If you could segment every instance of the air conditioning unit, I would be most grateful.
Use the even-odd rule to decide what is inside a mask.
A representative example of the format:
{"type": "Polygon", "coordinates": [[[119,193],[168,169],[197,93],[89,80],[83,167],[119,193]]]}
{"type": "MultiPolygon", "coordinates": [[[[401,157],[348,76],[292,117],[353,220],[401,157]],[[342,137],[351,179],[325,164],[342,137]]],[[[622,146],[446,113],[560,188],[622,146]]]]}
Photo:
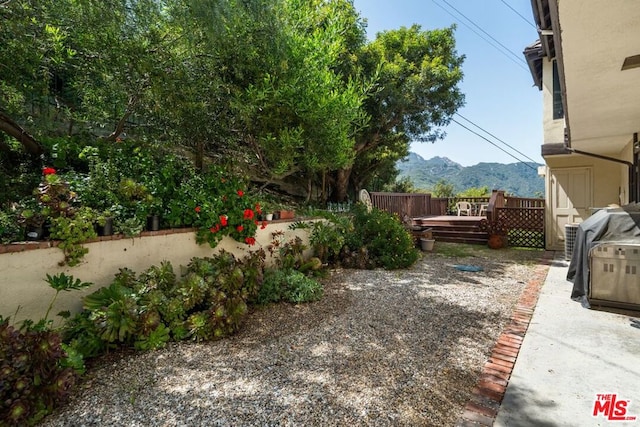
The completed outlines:
{"type": "Polygon", "coordinates": [[[640,310],[640,243],[619,243],[611,242],[598,244],[590,250],[589,256],[590,270],[590,282],[588,299],[590,304],[630,309],[640,310]]]}
{"type": "Polygon", "coordinates": [[[577,231],[580,224],[565,224],[565,260],[571,260],[574,249],[577,231]]]}

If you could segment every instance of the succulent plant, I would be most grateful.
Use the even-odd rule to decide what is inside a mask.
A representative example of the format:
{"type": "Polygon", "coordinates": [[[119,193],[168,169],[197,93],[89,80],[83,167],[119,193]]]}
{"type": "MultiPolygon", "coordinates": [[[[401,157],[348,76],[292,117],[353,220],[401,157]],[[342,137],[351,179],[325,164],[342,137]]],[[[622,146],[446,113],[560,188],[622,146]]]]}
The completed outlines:
{"type": "MultiPolygon", "coordinates": [[[[67,397],[77,378],[77,374],[73,369],[63,366],[66,354],[61,344],[61,338],[58,332],[47,329],[32,329],[33,323],[28,323],[19,330],[8,324],[10,319],[3,319],[0,315],[0,425],[31,425],[49,412],[67,397]]],[[[42,324],[35,324],[40,328],[42,324]]]]}
{"type": "Polygon", "coordinates": [[[193,340],[198,342],[206,340],[210,340],[213,336],[213,330],[211,322],[209,321],[210,313],[206,311],[197,312],[190,315],[187,320],[187,326],[189,335],[193,340]]]}

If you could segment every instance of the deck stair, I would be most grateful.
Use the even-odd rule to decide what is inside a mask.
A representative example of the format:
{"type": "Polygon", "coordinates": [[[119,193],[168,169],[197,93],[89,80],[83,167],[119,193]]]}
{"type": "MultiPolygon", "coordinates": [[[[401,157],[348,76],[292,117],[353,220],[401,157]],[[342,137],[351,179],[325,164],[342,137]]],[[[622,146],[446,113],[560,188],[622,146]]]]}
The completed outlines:
{"type": "Polygon", "coordinates": [[[412,218],[412,225],[431,230],[434,239],[438,242],[445,242],[475,244],[481,244],[486,245],[489,237],[487,232],[481,230],[480,225],[481,221],[485,217],[473,216],[433,216],[431,217],[412,218]]]}

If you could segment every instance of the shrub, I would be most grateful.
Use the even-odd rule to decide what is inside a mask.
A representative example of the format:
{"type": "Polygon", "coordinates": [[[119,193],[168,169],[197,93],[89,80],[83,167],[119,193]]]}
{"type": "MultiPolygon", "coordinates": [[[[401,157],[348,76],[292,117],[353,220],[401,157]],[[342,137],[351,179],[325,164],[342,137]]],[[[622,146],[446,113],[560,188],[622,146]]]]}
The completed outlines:
{"type": "Polygon", "coordinates": [[[329,262],[337,262],[341,250],[345,243],[347,235],[353,232],[353,223],[350,216],[333,214],[333,213],[326,212],[320,214],[324,219],[312,223],[302,222],[297,222],[291,225],[291,229],[310,229],[310,243],[315,255],[324,263],[329,262]]]}
{"type": "Polygon", "coordinates": [[[22,230],[18,223],[18,218],[15,212],[8,210],[0,210],[0,244],[5,244],[16,241],[21,240],[22,236],[22,230]]]}
{"type": "Polygon", "coordinates": [[[351,253],[366,254],[373,265],[389,269],[405,268],[410,266],[418,259],[418,254],[410,234],[404,227],[398,217],[374,208],[369,212],[364,205],[358,204],[353,208],[353,225],[354,231],[346,236],[346,244],[351,253]]]}

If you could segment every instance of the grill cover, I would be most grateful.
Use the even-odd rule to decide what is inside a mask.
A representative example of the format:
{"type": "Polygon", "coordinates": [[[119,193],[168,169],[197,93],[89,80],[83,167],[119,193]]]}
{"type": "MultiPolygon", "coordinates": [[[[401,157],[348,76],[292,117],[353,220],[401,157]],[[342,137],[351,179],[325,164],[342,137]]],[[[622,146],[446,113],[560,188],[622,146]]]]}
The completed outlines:
{"type": "Polygon", "coordinates": [[[589,255],[591,248],[601,243],[640,243],[640,204],[631,204],[620,208],[599,210],[579,225],[576,234],[573,252],[567,274],[567,280],[573,283],[571,298],[580,302],[585,307],[590,307],[587,297],[589,293],[589,255]]]}

